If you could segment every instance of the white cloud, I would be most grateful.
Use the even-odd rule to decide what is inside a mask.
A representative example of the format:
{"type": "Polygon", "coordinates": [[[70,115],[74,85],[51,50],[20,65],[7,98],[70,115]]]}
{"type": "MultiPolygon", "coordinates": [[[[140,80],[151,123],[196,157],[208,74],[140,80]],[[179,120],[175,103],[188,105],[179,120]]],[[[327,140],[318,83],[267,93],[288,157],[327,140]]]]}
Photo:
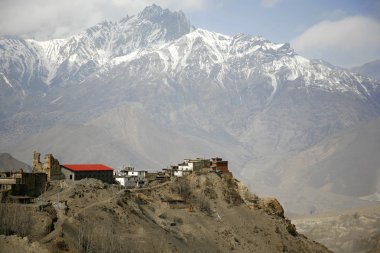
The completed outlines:
{"type": "Polygon", "coordinates": [[[211,0],[138,0],[73,0],[57,1],[47,0],[0,0],[0,35],[22,35],[33,36],[40,38],[60,37],[77,32],[106,19],[111,20],[118,20],[127,15],[135,14],[140,11],[145,7],[154,3],[164,8],[168,8],[172,10],[194,11],[206,8],[211,0]]]}
{"type": "Polygon", "coordinates": [[[262,7],[263,6],[267,8],[271,8],[275,6],[281,2],[283,0],[261,0],[262,7]]]}
{"type": "Polygon", "coordinates": [[[291,41],[293,48],[299,53],[309,58],[316,58],[325,60],[337,65],[350,67],[349,66],[359,65],[380,57],[380,21],[372,18],[360,16],[351,16],[335,21],[323,21],[309,28],[299,36],[291,41]]]}

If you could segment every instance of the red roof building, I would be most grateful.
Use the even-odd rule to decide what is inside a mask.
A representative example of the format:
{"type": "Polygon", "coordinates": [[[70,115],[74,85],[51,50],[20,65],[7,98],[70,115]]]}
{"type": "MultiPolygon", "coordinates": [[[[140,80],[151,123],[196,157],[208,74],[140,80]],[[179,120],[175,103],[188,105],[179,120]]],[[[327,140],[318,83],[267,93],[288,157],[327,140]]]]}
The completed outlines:
{"type": "Polygon", "coordinates": [[[107,166],[100,164],[64,164],[62,166],[70,170],[75,171],[107,171],[111,170],[112,171],[113,169],[107,166]]]}
{"type": "Polygon", "coordinates": [[[61,166],[62,172],[65,176],[66,179],[73,180],[80,180],[84,178],[93,178],[101,180],[108,183],[113,183],[113,169],[107,166],[100,164],[65,164],[61,166]]]}

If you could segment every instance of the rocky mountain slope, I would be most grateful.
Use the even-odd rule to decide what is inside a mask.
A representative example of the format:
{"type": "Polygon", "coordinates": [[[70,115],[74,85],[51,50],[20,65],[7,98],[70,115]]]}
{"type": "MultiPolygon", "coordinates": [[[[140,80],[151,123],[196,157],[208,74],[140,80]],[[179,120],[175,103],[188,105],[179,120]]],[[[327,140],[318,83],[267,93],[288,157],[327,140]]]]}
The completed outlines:
{"type": "Polygon", "coordinates": [[[21,169],[23,169],[23,171],[30,171],[31,169],[31,167],[25,163],[21,162],[11,156],[10,154],[6,153],[0,153],[0,171],[10,171],[8,170],[14,171],[18,171],[21,169]]]}
{"type": "Polygon", "coordinates": [[[303,213],[308,213],[309,211],[320,212],[323,206],[329,206],[326,210],[335,210],[338,206],[349,208],[354,202],[358,205],[365,205],[364,200],[379,201],[379,190],[380,160],[378,156],[380,131],[380,120],[374,120],[343,130],[327,139],[287,160],[277,167],[279,177],[283,179],[279,186],[281,189],[280,198],[288,200],[283,205],[299,206],[295,209],[299,210],[303,209],[303,213]],[[285,196],[295,187],[299,190],[307,191],[307,195],[295,193],[292,198],[285,196]],[[353,200],[352,198],[347,198],[344,196],[355,196],[362,200],[353,200]],[[324,195],[324,197],[318,196],[319,194],[324,195]]]}
{"type": "Polygon", "coordinates": [[[337,213],[337,212],[328,213],[321,215],[311,215],[302,217],[294,218],[293,221],[299,231],[305,234],[310,238],[324,244],[337,253],[356,253],[379,252],[378,241],[380,234],[380,206],[378,205],[369,207],[349,210],[337,213]]]}
{"type": "Polygon", "coordinates": [[[352,71],[356,73],[374,78],[378,80],[380,80],[380,59],[367,63],[363,64],[363,65],[351,68],[351,72],[352,71]]]}
{"type": "MultiPolygon", "coordinates": [[[[228,36],[200,29],[193,28],[183,13],[164,10],[157,6],[150,6],[136,16],[128,17],[118,22],[103,22],[79,34],[66,39],[43,42],[5,38],[0,41],[1,71],[0,151],[10,152],[20,159],[29,160],[33,149],[56,154],[61,162],[101,162],[117,167],[124,163],[131,163],[137,167],[149,169],[164,167],[191,155],[202,157],[218,155],[230,160],[232,170],[249,185],[259,192],[277,194],[281,191],[278,186],[282,184],[288,184],[289,196],[299,191],[298,185],[320,192],[305,176],[300,182],[283,182],[281,166],[284,162],[322,142],[331,136],[350,127],[376,119],[380,113],[380,82],[316,60],[309,60],[297,54],[288,44],[271,42],[263,38],[244,35],[228,36]]],[[[289,203],[286,207],[295,211],[296,207],[289,203]]],[[[347,198],[358,197],[347,193],[347,198]]]]}
{"type": "MultiPolygon", "coordinates": [[[[73,184],[53,184],[43,196],[44,200],[51,203],[38,203],[24,207],[29,214],[21,217],[31,217],[31,226],[35,216],[45,215],[48,220],[55,217],[53,229],[44,230],[44,228],[26,230],[26,234],[34,245],[52,252],[186,252],[330,252],[328,249],[298,233],[290,221],[284,218],[282,206],[274,199],[261,199],[249,193],[246,188],[228,174],[222,176],[215,173],[204,172],[164,183],[153,184],[143,189],[121,190],[116,186],[107,185],[95,180],[86,179],[73,184]],[[58,196],[61,204],[66,203],[62,208],[57,204],[58,196]]],[[[6,246],[13,242],[0,236],[0,240],[7,240],[6,246]]],[[[6,204],[0,204],[1,209],[6,204]]]]}

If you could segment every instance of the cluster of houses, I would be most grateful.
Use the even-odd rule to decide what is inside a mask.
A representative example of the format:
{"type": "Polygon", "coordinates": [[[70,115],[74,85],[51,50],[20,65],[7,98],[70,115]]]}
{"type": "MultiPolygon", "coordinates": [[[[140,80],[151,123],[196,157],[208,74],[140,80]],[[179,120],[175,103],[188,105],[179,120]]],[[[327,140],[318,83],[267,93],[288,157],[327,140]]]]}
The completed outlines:
{"type": "Polygon", "coordinates": [[[46,189],[47,182],[57,180],[70,180],[74,181],[86,178],[95,178],[107,183],[117,183],[127,188],[140,187],[152,181],[164,181],[169,180],[174,177],[183,177],[193,172],[203,170],[207,170],[219,173],[229,173],[228,162],[219,157],[208,159],[201,158],[191,159],[185,159],[183,162],[176,165],[172,165],[158,172],[151,172],[140,170],[136,170],[132,167],[126,166],[119,171],[115,171],[110,167],[100,164],[59,164],[58,160],[51,154],[46,154],[43,164],[40,160],[40,153],[34,152],[33,154],[32,169],[31,173],[21,171],[17,172],[0,172],[0,202],[5,192],[15,198],[19,198],[30,199],[39,195],[46,189]]]}
{"type": "Polygon", "coordinates": [[[115,172],[115,181],[121,185],[127,187],[140,187],[151,181],[164,181],[168,180],[173,177],[183,177],[188,175],[194,172],[206,169],[219,173],[229,173],[228,165],[228,161],[223,160],[222,158],[216,157],[217,158],[206,159],[202,158],[190,159],[184,159],[183,162],[176,165],[171,165],[161,171],[155,172],[150,172],[142,170],[136,170],[132,167],[127,166],[123,168],[119,171],[115,172]]]}

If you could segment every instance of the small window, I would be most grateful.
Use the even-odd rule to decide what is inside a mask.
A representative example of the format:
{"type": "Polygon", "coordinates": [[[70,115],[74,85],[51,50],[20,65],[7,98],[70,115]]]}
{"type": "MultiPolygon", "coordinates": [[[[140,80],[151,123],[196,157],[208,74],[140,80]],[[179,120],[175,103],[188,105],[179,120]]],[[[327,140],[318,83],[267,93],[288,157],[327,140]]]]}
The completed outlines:
{"type": "Polygon", "coordinates": [[[72,179],[72,175],[70,175],[70,181],[72,179]]]}

